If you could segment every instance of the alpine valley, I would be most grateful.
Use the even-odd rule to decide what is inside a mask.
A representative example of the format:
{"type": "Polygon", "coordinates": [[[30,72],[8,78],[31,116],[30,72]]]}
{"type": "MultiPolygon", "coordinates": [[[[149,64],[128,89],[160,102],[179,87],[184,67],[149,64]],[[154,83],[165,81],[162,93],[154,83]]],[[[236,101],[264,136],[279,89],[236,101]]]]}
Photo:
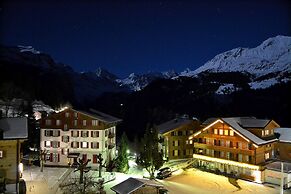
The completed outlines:
{"type": "Polygon", "coordinates": [[[104,69],[99,68],[91,72],[76,72],[68,65],[56,62],[48,55],[36,50],[32,46],[0,47],[0,100],[5,101],[20,98],[30,102],[40,100],[53,108],[68,103],[80,108],[85,109],[92,107],[124,119],[120,127],[130,135],[130,131],[143,131],[148,123],[154,123],[158,124],[174,117],[178,114],[187,115],[203,120],[212,116],[255,116],[259,118],[273,118],[283,126],[291,124],[289,117],[291,108],[290,104],[291,94],[291,37],[283,36],[277,36],[268,39],[255,48],[236,48],[217,55],[196,70],[187,69],[179,74],[173,70],[162,72],[150,72],[140,75],[133,73],[125,78],[120,78],[104,69]]]}

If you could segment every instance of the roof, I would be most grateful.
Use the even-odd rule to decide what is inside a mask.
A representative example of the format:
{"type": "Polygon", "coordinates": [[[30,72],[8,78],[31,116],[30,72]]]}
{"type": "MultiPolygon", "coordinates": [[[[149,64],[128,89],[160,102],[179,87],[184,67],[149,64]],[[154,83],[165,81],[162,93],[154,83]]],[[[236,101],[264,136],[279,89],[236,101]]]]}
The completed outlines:
{"type": "Polygon", "coordinates": [[[135,178],[128,178],[128,179],[112,187],[110,189],[119,194],[128,194],[133,192],[142,187],[146,185],[148,186],[159,187],[163,187],[163,185],[162,185],[156,181],[143,179],[135,178]]]}
{"type": "Polygon", "coordinates": [[[281,142],[291,143],[291,128],[275,128],[274,131],[275,133],[279,134],[278,140],[281,142]]]}
{"type": "Polygon", "coordinates": [[[27,118],[25,117],[14,117],[12,118],[4,118],[0,119],[0,130],[3,131],[3,139],[24,139],[28,138],[28,133],[27,118]]]}
{"type": "Polygon", "coordinates": [[[89,111],[83,111],[72,109],[74,110],[87,115],[98,119],[106,123],[112,123],[121,122],[122,120],[118,118],[112,116],[96,110],[94,109],[89,109],[89,111]]]}
{"type": "Polygon", "coordinates": [[[268,119],[257,119],[253,117],[242,117],[238,119],[240,120],[238,121],[241,126],[245,128],[265,128],[268,123],[272,121],[268,119]]]}
{"type": "MultiPolygon", "coordinates": [[[[275,162],[273,162],[266,165],[265,167],[270,170],[281,171],[281,162],[277,161],[275,162]]],[[[285,162],[283,164],[283,169],[285,173],[291,173],[291,163],[285,162]]]]}
{"type": "Polygon", "coordinates": [[[166,133],[181,126],[189,124],[194,121],[192,119],[184,118],[176,118],[161,124],[157,126],[158,131],[162,134],[166,133]]]}
{"type": "MultiPolygon", "coordinates": [[[[230,117],[228,118],[218,118],[215,120],[212,118],[208,119],[210,120],[208,121],[206,120],[209,124],[204,128],[200,130],[204,130],[206,129],[210,126],[214,124],[218,121],[220,120],[225,123],[232,127],[234,131],[235,131],[239,134],[245,138],[249,140],[257,145],[261,145],[273,142],[278,140],[275,137],[275,135],[273,139],[266,140],[262,139],[249,131],[242,126],[253,126],[251,127],[257,126],[261,126],[263,125],[268,121],[267,124],[268,123],[272,120],[267,120],[258,119],[250,117],[230,117]],[[213,122],[209,123],[209,121],[211,121],[213,122]],[[244,123],[243,124],[243,125],[240,124],[244,123]],[[257,120],[259,121],[254,121],[257,120]]],[[[194,136],[198,134],[200,133],[195,133],[194,136]]]]}
{"type": "Polygon", "coordinates": [[[218,119],[219,118],[209,118],[202,123],[203,126],[208,125],[212,123],[218,119]]]}
{"type": "Polygon", "coordinates": [[[145,183],[141,181],[134,178],[128,178],[128,179],[112,187],[111,186],[111,191],[112,190],[119,194],[127,194],[131,193],[136,190],[140,188],[145,185],[145,183]]]}

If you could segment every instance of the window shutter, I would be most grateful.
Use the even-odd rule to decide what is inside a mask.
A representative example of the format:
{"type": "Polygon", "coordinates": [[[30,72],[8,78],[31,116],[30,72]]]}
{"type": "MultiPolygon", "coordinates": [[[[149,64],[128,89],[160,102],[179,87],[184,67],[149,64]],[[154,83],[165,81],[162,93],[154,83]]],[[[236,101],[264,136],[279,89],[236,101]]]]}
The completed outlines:
{"type": "Polygon", "coordinates": [[[79,132],[78,130],[77,135],[79,138],[79,132]]]}
{"type": "Polygon", "coordinates": [[[58,147],[60,147],[60,142],[58,140],[58,147]]]}
{"type": "Polygon", "coordinates": [[[70,141],[70,137],[68,135],[67,139],[68,137],[68,143],[70,141]]]}
{"type": "Polygon", "coordinates": [[[60,162],[60,154],[58,152],[58,162],[60,162]]]}
{"type": "Polygon", "coordinates": [[[73,138],[73,131],[71,131],[71,135],[73,138]]]}
{"type": "Polygon", "coordinates": [[[64,141],[64,136],[61,137],[62,141],[63,143],[64,141]]]}
{"type": "Polygon", "coordinates": [[[93,131],[91,131],[91,137],[93,137],[93,131]]]}
{"type": "Polygon", "coordinates": [[[87,131],[87,137],[89,137],[89,131],[87,131]]]}
{"type": "Polygon", "coordinates": [[[97,142],[97,147],[99,150],[99,142],[97,142]]]}
{"type": "Polygon", "coordinates": [[[79,148],[79,142],[77,142],[77,148],[79,148]]]}
{"type": "Polygon", "coordinates": [[[93,148],[93,142],[91,142],[91,148],[93,148]]]}
{"type": "Polygon", "coordinates": [[[71,147],[73,147],[73,142],[71,142],[71,147]]]}
{"type": "Polygon", "coordinates": [[[60,131],[58,131],[58,136],[60,136],[60,131]]]}
{"type": "Polygon", "coordinates": [[[87,142],[87,148],[89,148],[89,142],[87,142]]]}
{"type": "Polygon", "coordinates": [[[44,147],[46,147],[46,141],[44,141],[44,147]]]}
{"type": "Polygon", "coordinates": [[[50,153],[50,162],[54,161],[53,160],[53,153],[50,153]]]}

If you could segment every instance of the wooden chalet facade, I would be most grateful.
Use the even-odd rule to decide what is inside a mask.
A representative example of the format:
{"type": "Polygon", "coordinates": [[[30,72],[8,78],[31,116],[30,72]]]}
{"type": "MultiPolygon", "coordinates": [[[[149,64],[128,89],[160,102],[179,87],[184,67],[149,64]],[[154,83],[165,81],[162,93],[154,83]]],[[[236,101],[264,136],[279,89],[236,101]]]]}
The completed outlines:
{"type": "Polygon", "coordinates": [[[204,123],[205,127],[200,130],[189,137],[189,140],[194,140],[194,151],[193,158],[196,159],[196,165],[213,171],[236,175],[240,178],[251,180],[257,182],[263,182],[262,170],[264,169],[264,165],[270,160],[275,157],[274,147],[277,140],[274,134],[274,128],[280,127],[274,120],[265,120],[248,117],[235,117],[233,118],[224,118],[210,119],[204,123]]]}
{"type": "Polygon", "coordinates": [[[72,165],[79,158],[84,160],[91,159],[90,164],[93,168],[97,166],[97,155],[101,153],[104,160],[107,162],[115,158],[116,144],[116,126],[121,120],[119,119],[92,109],[88,112],[76,110],[72,108],[67,108],[63,110],[41,119],[40,124],[41,131],[40,144],[41,150],[46,150],[46,161],[45,165],[60,166],[65,166],[72,165]]]}
{"type": "Polygon", "coordinates": [[[192,140],[188,140],[189,135],[193,134],[195,132],[200,129],[200,122],[196,119],[190,119],[186,117],[179,117],[161,124],[157,126],[160,136],[162,140],[161,145],[163,152],[163,158],[166,160],[181,159],[188,158],[192,158],[193,154],[193,142],[192,140]]]}

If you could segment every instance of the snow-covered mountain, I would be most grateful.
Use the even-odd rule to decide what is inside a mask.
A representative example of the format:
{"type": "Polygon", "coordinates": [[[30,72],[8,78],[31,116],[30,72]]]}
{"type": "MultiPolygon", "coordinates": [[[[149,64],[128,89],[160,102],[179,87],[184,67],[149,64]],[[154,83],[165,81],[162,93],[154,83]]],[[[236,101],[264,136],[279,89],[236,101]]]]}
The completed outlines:
{"type": "Polygon", "coordinates": [[[116,81],[121,85],[119,86],[124,86],[128,87],[132,90],[135,91],[139,91],[148,85],[148,84],[157,79],[163,78],[166,79],[172,79],[170,78],[175,77],[178,75],[175,71],[171,70],[172,71],[158,72],[150,72],[146,74],[139,75],[134,73],[131,73],[127,78],[123,79],[116,79],[116,81]]]}

